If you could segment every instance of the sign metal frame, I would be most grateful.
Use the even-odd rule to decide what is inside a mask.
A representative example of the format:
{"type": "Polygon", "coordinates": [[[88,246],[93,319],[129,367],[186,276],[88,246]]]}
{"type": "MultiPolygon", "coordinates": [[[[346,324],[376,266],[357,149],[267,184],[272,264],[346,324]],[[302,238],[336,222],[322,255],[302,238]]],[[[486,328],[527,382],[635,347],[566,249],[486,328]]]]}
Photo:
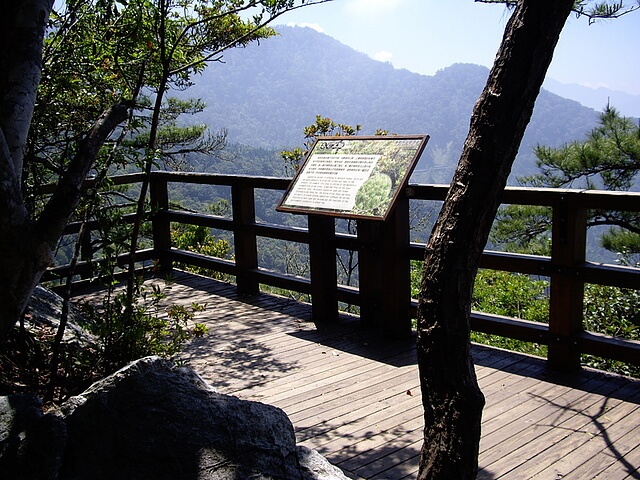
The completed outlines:
{"type": "Polygon", "coordinates": [[[280,212],[318,214],[347,218],[379,220],[384,221],[392,211],[397,197],[405,187],[429,139],[429,135],[390,135],[386,136],[323,136],[317,138],[275,210],[280,212]]]}

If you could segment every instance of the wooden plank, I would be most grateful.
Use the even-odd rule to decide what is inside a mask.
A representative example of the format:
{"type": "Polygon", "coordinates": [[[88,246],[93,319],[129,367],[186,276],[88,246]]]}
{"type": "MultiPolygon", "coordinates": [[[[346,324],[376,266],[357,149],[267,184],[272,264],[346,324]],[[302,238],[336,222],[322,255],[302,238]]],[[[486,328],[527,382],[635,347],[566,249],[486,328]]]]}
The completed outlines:
{"type": "Polygon", "coordinates": [[[307,429],[297,433],[297,437],[304,440],[311,439],[315,441],[320,441],[323,452],[330,453],[336,452],[344,448],[345,439],[351,438],[350,448],[361,451],[367,442],[369,449],[385,441],[380,439],[387,435],[404,435],[416,429],[412,426],[418,424],[420,431],[422,427],[423,410],[419,396],[414,397],[399,395],[395,404],[387,406],[374,415],[371,413],[372,406],[370,405],[357,412],[350,412],[342,416],[331,419],[339,426],[331,428],[331,437],[325,435],[325,431],[313,429],[307,429]],[[310,436],[306,430],[312,430],[310,436]]]}
{"type": "MultiPolygon", "coordinates": [[[[638,441],[640,434],[640,428],[636,427],[633,431],[627,433],[624,439],[618,440],[615,444],[618,461],[613,463],[608,467],[599,473],[599,478],[610,480],[625,479],[636,479],[640,478],[640,444],[638,441]]],[[[581,473],[578,468],[565,478],[579,480],[581,473]]]]}
{"type": "MultiPolygon", "coordinates": [[[[406,479],[416,477],[422,438],[423,416],[413,342],[388,342],[365,335],[350,316],[342,316],[337,324],[318,329],[311,321],[311,306],[282,297],[261,294],[246,296],[238,295],[234,286],[193,275],[176,272],[175,281],[167,290],[169,303],[207,303],[206,311],[197,313],[197,320],[210,326],[209,334],[190,343],[183,358],[222,393],[231,393],[239,397],[263,401],[283,408],[293,421],[298,442],[319,451],[353,478],[366,479],[406,479]]],[[[472,350],[478,379],[487,401],[483,416],[478,479],[562,478],[638,478],[640,425],[640,382],[590,371],[568,375],[549,374],[539,359],[474,344],[472,350]]]]}
{"type": "MultiPolygon", "coordinates": [[[[499,459],[492,455],[492,461],[488,465],[492,472],[498,476],[508,473],[510,478],[528,478],[527,473],[532,462],[537,467],[546,462],[544,458],[551,448],[572,435],[584,436],[583,440],[588,440],[589,436],[588,429],[591,418],[601,410],[601,397],[584,393],[567,402],[550,402],[544,407],[539,409],[549,414],[535,423],[534,427],[520,434],[518,440],[519,445],[514,445],[513,441],[503,442],[501,449],[494,449],[494,453],[499,453],[503,448],[509,455],[502,454],[499,459]],[[511,448],[506,448],[507,444],[511,448]]],[[[547,461],[552,462],[554,457],[550,454],[547,461]]],[[[606,416],[615,414],[611,410],[606,416]]],[[[578,392],[572,389],[571,394],[578,392]]],[[[591,478],[587,476],[582,478],[591,478]]]]}
{"type": "MultiPolygon", "coordinates": [[[[353,404],[351,408],[341,406],[331,409],[325,409],[321,408],[308,413],[312,414],[298,424],[301,429],[312,427],[314,435],[322,431],[322,427],[327,426],[331,428],[349,423],[354,427],[357,425],[364,426],[380,422],[380,420],[398,413],[398,409],[403,409],[399,412],[404,414],[404,410],[416,406],[421,406],[420,396],[417,392],[418,384],[417,380],[406,375],[403,381],[383,390],[379,390],[369,397],[371,401],[353,404]],[[384,418],[375,417],[383,411],[384,418]]],[[[318,406],[329,407],[326,403],[318,406]]]]}
{"type": "Polygon", "coordinates": [[[367,382],[351,379],[340,386],[334,391],[325,393],[319,398],[311,398],[300,402],[288,409],[292,420],[298,421],[306,419],[313,415],[331,409],[353,409],[373,401],[378,401],[396,394],[404,394],[407,390],[398,385],[398,381],[415,379],[415,372],[406,372],[399,375],[395,372],[388,372],[381,375],[375,375],[376,380],[367,382]],[[390,380],[396,378],[395,382],[388,384],[390,380]]]}
{"type": "MultiPolygon", "coordinates": [[[[579,437],[580,442],[575,441],[578,435],[573,435],[570,441],[557,446],[555,458],[545,459],[546,466],[530,477],[542,480],[546,478],[594,478],[598,475],[605,479],[618,478],[624,478],[632,472],[638,472],[640,464],[634,461],[630,453],[639,446],[638,438],[640,438],[640,425],[635,425],[630,432],[628,423],[623,420],[607,427],[601,434],[593,434],[589,437],[579,437]],[[602,474],[606,471],[610,472],[606,475],[602,474]]],[[[608,414],[604,420],[608,419],[608,414]]]]}
{"type": "MultiPolygon", "coordinates": [[[[544,382],[539,382],[535,385],[527,384],[519,391],[513,391],[513,395],[508,395],[494,403],[489,399],[483,412],[482,435],[480,447],[481,455],[486,449],[498,445],[498,439],[502,439],[517,436],[536,422],[539,418],[544,416],[545,412],[539,410],[543,404],[533,405],[533,398],[546,398],[554,400],[570,392],[570,388],[558,389],[551,385],[544,382]]],[[[508,387],[507,392],[512,389],[508,387]]]]}
{"type": "MultiPolygon", "coordinates": [[[[359,462],[365,464],[354,469],[353,472],[365,478],[389,478],[391,469],[398,470],[396,474],[406,474],[411,467],[406,461],[415,459],[423,443],[421,438],[417,441],[407,435],[407,439],[403,437],[394,439],[394,442],[389,442],[385,447],[372,450],[360,456],[359,462]]],[[[355,460],[339,463],[338,466],[349,469],[355,460]]]]}
{"type": "MultiPolygon", "coordinates": [[[[296,383],[287,381],[283,386],[284,390],[270,394],[263,392],[263,396],[268,396],[271,401],[279,402],[282,406],[294,405],[309,397],[317,397],[324,394],[328,389],[337,390],[343,386],[353,382],[353,379],[363,375],[372,376],[380,374],[380,369],[374,363],[365,361],[361,358],[350,362],[345,362],[330,369],[327,361],[324,366],[327,369],[322,371],[321,378],[309,376],[314,374],[302,373],[298,376],[296,383]]],[[[333,356],[330,352],[327,356],[333,356]]],[[[324,399],[329,398],[325,395],[324,399]]]]}

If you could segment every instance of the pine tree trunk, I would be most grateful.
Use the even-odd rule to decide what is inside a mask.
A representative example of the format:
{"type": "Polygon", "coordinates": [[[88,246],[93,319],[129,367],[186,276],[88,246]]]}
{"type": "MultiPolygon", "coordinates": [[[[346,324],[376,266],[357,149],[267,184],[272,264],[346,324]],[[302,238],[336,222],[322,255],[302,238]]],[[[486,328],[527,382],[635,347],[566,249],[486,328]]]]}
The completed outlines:
{"type": "Polygon", "coordinates": [[[473,111],[469,133],[448,194],[426,249],[418,314],[418,359],[425,416],[424,442],[420,460],[419,479],[473,479],[477,472],[482,410],[484,406],[484,398],[479,388],[470,352],[469,323],[472,290],[480,259],[499,205],[500,199],[554,51],[559,36],[573,5],[573,0],[521,0],[509,20],[502,43],[484,90],[473,111]]]}

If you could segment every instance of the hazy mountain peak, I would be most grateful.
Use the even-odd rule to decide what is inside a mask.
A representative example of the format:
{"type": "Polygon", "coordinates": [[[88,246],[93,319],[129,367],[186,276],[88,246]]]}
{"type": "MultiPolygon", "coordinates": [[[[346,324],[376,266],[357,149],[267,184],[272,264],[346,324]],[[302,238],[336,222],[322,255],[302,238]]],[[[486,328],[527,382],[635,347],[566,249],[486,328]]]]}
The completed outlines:
{"type": "MultiPolygon", "coordinates": [[[[214,63],[195,79],[196,85],[185,93],[190,96],[203,98],[208,107],[201,119],[214,128],[227,128],[231,141],[264,148],[289,149],[302,144],[304,127],[313,123],[316,115],[329,116],[336,122],[363,126],[363,133],[373,133],[378,127],[399,134],[429,134],[431,139],[418,168],[421,180],[448,183],[468,130],[470,115],[490,71],[484,66],[458,63],[427,76],[396,68],[386,62],[377,61],[312,28],[277,26],[278,36],[225,53],[223,63],[214,63]]],[[[596,112],[577,103],[543,91],[540,96],[514,169],[517,174],[529,173],[535,169],[532,148],[537,144],[555,146],[580,138],[596,124],[596,112]]]]}
{"type": "Polygon", "coordinates": [[[577,84],[565,84],[552,79],[546,79],[544,86],[546,89],[563,97],[575,100],[588,107],[601,111],[609,104],[617,109],[621,114],[629,117],[640,118],[640,95],[634,95],[627,93],[602,87],[596,88],[592,88],[577,84]]]}

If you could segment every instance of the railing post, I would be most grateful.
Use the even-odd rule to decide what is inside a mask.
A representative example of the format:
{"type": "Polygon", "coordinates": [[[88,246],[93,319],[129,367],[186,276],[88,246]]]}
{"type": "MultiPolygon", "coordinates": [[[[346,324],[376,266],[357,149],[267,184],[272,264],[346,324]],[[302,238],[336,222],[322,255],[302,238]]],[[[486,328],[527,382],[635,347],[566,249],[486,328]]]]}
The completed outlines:
{"type": "Polygon", "coordinates": [[[310,214],[308,218],[310,269],[312,305],[312,314],[315,322],[333,322],[338,319],[337,279],[335,223],[334,218],[325,216],[310,214]]]}
{"type": "Polygon", "coordinates": [[[232,187],[232,205],[234,232],[234,250],[236,269],[236,283],[239,294],[254,294],[259,292],[259,285],[255,273],[258,267],[257,244],[256,236],[252,227],[255,223],[255,203],[253,187],[235,183],[232,187]]]}
{"type": "MultiPolygon", "coordinates": [[[[80,246],[80,257],[81,261],[86,262],[91,262],[93,258],[92,231],[88,228],[82,229],[81,227],[81,237],[79,238],[80,246]]],[[[89,271],[85,272],[87,273],[82,273],[80,276],[83,280],[92,278],[93,273],[89,271]]]]}
{"type": "Polygon", "coordinates": [[[169,208],[168,191],[168,183],[165,177],[152,172],[150,179],[150,195],[151,209],[153,213],[152,218],[152,228],[154,255],[158,262],[159,271],[165,273],[171,271],[173,266],[170,254],[171,248],[171,241],[170,224],[167,218],[166,214],[169,208]]]}
{"type": "Polygon", "coordinates": [[[582,331],[584,288],[584,282],[577,274],[576,266],[585,262],[587,209],[576,207],[572,194],[559,195],[559,199],[553,208],[552,245],[549,318],[550,341],[548,353],[548,360],[551,368],[566,371],[580,368],[580,352],[576,336],[582,331]]]}
{"type": "Polygon", "coordinates": [[[385,222],[369,220],[359,220],[357,225],[358,237],[362,246],[359,255],[359,281],[361,301],[360,313],[363,322],[381,334],[397,338],[410,335],[411,330],[410,297],[409,224],[409,202],[405,195],[397,197],[394,209],[385,222]]]}

